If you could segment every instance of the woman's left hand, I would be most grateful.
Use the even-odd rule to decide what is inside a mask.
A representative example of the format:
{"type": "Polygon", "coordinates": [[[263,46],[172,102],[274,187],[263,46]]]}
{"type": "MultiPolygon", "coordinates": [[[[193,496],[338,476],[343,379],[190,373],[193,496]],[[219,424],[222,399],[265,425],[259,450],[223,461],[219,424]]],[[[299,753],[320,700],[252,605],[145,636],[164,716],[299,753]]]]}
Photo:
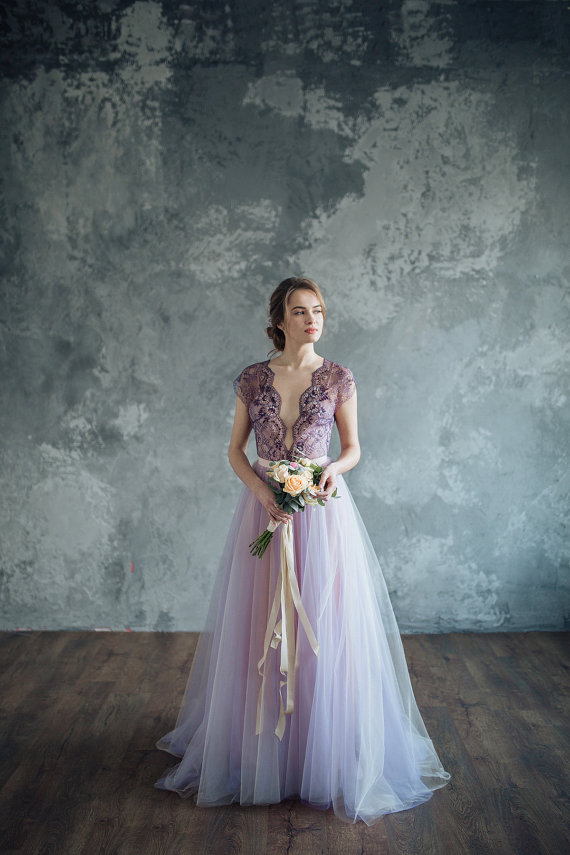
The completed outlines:
{"type": "Polygon", "coordinates": [[[334,463],[330,463],[323,469],[318,486],[318,491],[316,494],[317,498],[322,498],[326,503],[337,486],[336,479],[336,469],[334,463]]]}

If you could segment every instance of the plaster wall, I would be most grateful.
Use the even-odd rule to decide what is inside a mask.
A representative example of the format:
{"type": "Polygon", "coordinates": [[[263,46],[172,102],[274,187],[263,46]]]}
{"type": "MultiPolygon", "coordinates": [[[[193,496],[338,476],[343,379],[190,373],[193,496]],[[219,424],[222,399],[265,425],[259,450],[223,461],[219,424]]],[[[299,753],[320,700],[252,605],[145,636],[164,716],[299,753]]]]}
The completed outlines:
{"type": "Polygon", "coordinates": [[[285,275],[307,274],[321,283],[329,306],[325,333],[316,352],[352,368],[358,382],[361,462],[346,476],[383,568],[402,631],[563,629],[569,621],[570,351],[569,15],[568,3],[297,0],[292,3],[189,3],[104,0],[89,4],[29,1],[3,5],[0,96],[1,217],[0,382],[1,479],[0,623],[2,627],[200,630],[223,540],[241,484],[225,458],[235,404],[231,381],[246,364],[266,358],[270,345],[263,332],[269,293],[285,275]]]}

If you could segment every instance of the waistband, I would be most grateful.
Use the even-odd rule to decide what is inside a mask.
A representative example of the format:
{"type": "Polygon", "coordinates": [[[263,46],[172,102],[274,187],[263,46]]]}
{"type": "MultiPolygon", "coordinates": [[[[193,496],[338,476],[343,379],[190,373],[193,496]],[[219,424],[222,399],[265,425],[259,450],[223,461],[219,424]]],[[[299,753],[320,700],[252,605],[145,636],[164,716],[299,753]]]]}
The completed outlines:
{"type": "MultiPolygon", "coordinates": [[[[331,458],[327,454],[317,458],[313,458],[311,460],[319,465],[321,465],[331,458]]],[[[255,462],[257,462],[266,467],[270,466],[272,461],[262,458],[258,457],[255,462]]]]}

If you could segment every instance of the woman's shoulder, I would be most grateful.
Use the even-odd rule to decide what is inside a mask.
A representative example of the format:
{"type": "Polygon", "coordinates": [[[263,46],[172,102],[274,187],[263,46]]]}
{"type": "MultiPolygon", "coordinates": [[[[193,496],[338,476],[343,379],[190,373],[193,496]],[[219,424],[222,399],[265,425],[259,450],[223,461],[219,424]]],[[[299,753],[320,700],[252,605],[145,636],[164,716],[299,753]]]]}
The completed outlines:
{"type": "Polygon", "coordinates": [[[340,363],[328,359],[331,376],[332,375],[335,380],[345,380],[349,379],[356,382],[352,370],[348,367],[340,363]]]}
{"type": "Polygon", "coordinates": [[[240,373],[246,376],[255,376],[266,368],[269,360],[265,360],[261,361],[255,362],[244,367],[240,373]]]}
{"type": "Polygon", "coordinates": [[[355,394],[357,386],[357,382],[351,369],[341,363],[335,362],[331,362],[331,369],[329,373],[329,379],[328,386],[335,399],[335,413],[343,403],[355,394]]]}
{"type": "Polygon", "coordinates": [[[264,377],[268,372],[264,373],[263,369],[267,361],[252,363],[243,368],[236,377],[232,380],[234,392],[247,406],[253,401],[259,390],[265,383],[264,377]]]}
{"type": "Polygon", "coordinates": [[[242,369],[234,381],[234,387],[238,381],[243,385],[247,383],[250,384],[255,383],[267,373],[268,373],[266,369],[268,360],[265,360],[249,364],[242,369]]]}

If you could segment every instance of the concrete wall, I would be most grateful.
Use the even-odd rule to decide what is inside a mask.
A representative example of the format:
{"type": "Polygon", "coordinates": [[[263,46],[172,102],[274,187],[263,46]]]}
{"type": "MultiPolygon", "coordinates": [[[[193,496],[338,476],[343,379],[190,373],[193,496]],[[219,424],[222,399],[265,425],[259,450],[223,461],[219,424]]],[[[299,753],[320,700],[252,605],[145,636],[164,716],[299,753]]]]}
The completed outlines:
{"type": "Polygon", "coordinates": [[[240,483],[225,458],[235,403],[231,380],[248,363],[266,358],[270,344],[263,334],[268,296],[281,277],[304,272],[323,285],[330,315],[317,352],[352,368],[358,381],[362,462],[346,476],[380,557],[402,631],[563,628],[569,619],[570,354],[569,21],[568,3],[299,0],[292,2],[41,2],[21,2],[3,6],[0,101],[2,294],[1,299],[1,627],[199,630],[240,483]]]}

